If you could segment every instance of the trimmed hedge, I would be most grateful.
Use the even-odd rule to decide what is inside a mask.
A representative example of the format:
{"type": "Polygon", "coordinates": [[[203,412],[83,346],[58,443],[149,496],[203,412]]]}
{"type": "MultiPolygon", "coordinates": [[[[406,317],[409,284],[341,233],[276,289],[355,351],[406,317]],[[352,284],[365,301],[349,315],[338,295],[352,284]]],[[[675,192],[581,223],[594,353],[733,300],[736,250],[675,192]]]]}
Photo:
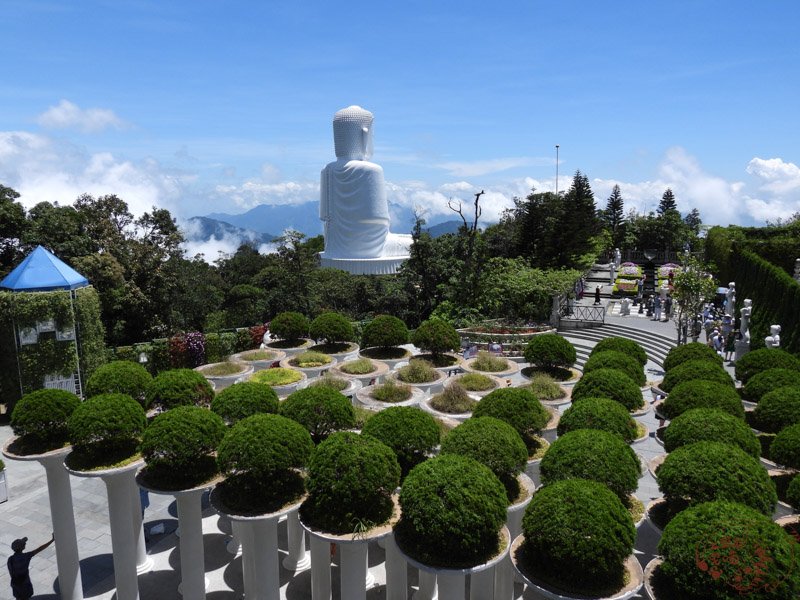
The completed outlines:
{"type": "Polygon", "coordinates": [[[668,454],[657,473],[658,487],[667,499],[685,499],[692,505],[715,500],[725,500],[742,503],[755,509],[767,516],[771,515],[777,501],[775,485],[769,477],[765,468],[755,459],[736,446],[721,442],[697,442],[677,449],[668,454]]]}
{"type": "Polygon", "coordinates": [[[637,360],[621,352],[608,350],[601,352],[595,353],[587,360],[583,367],[584,375],[593,371],[600,369],[616,369],[624,373],[640,387],[644,386],[647,382],[644,370],[637,360]]]}
{"type": "Polygon", "coordinates": [[[701,408],[718,408],[739,418],[744,419],[745,414],[741,399],[735,389],[727,385],[711,381],[699,380],[695,381],[689,381],[676,385],[667,397],[661,407],[661,411],[667,419],[673,419],[690,409],[701,408]]]}
{"type": "Polygon", "coordinates": [[[622,372],[614,369],[598,369],[582,376],[573,388],[572,397],[573,404],[587,398],[607,398],[617,401],[630,411],[635,411],[645,406],[641,390],[637,384],[622,372]]]}
{"type": "Polygon", "coordinates": [[[569,479],[584,479],[601,482],[622,499],[637,489],[641,468],[640,461],[631,447],[616,435],[600,430],[579,429],[565,434],[554,441],[542,459],[540,466],[542,483],[546,486],[553,482],[569,479]]]}
{"type": "Polygon", "coordinates": [[[557,427],[557,436],[562,436],[569,432],[582,429],[592,429],[601,430],[616,435],[626,441],[631,441],[637,437],[637,424],[625,407],[615,400],[603,398],[585,398],[571,406],[562,414],[557,427]]]}
{"type": "Polygon", "coordinates": [[[603,339],[594,346],[590,354],[590,357],[602,352],[609,351],[617,351],[627,355],[636,360],[643,369],[647,362],[647,355],[643,347],[638,343],[631,339],[619,337],[609,337],[603,339]]]}
{"type": "Polygon", "coordinates": [[[667,371],[659,388],[668,393],[675,387],[680,384],[689,381],[696,381],[700,380],[711,381],[734,387],[734,381],[723,367],[707,360],[689,360],[667,371]]]}
{"type": "Polygon", "coordinates": [[[118,360],[106,364],[98,368],[87,381],[86,388],[86,397],[107,393],[120,393],[129,395],[139,402],[144,406],[146,389],[153,378],[143,366],[137,363],[125,360],[118,360]]]}
{"type": "Polygon", "coordinates": [[[213,399],[211,403],[211,410],[227,422],[233,424],[242,419],[261,413],[277,413],[279,409],[279,400],[275,391],[270,387],[263,384],[248,382],[238,382],[220,391],[213,399]]]}
{"type": "Polygon", "coordinates": [[[471,418],[494,417],[509,424],[519,433],[526,445],[531,445],[533,436],[538,435],[551,419],[551,415],[532,393],[519,388],[500,388],[491,392],[481,399],[473,409],[471,418]]]}
{"type": "Polygon", "coordinates": [[[800,359],[780,348],[762,348],[747,353],[738,360],[735,365],[735,372],[736,378],[745,384],[755,375],[764,371],[777,368],[800,371],[800,359]]]}
{"type": "Polygon", "coordinates": [[[780,388],[787,387],[800,387],[800,371],[776,368],[763,371],[751,377],[742,390],[742,395],[745,400],[758,403],[764,395],[780,388]]]}
{"type": "Polygon", "coordinates": [[[674,347],[670,349],[663,363],[664,370],[667,372],[685,362],[697,360],[704,360],[723,366],[723,359],[711,346],[698,342],[691,342],[686,344],[674,347]]]}
{"type": "Polygon", "coordinates": [[[56,389],[40,389],[26,395],[15,404],[10,420],[10,424],[15,435],[20,437],[20,445],[28,453],[43,453],[64,446],[68,440],[68,429],[67,425],[70,417],[81,402],[77,395],[69,391],[56,389]]]}
{"type": "Polygon", "coordinates": [[[519,495],[520,489],[516,478],[525,468],[528,457],[527,447],[518,432],[506,422],[489,416],[469,419],[452,430],[442,442],[440,455],[454,454],[470,457],[490,468],[503,484],[507,494],[509,504],[513,503],[519,495]]]}
{"type": "Polygon", "coordinates": [[[73,454],[89,462],[96,462],[109,465],[129,457],[135,453],[141,437],[147,425],[147,421],[142,406],[127,394],[100,394],[81,403],[70,416],[68,423],[69,440],[73,447],[73,454]]]}
{"type": "Polygon", "coordinates": [[[334,312],[327,312],[320,315],[313,320],[309,328],[309,332],[312,339],[318,341],[322,339],[329,343],[350,342],[354,341],[354,332],[352,324],[343,316],[334,312]]]}
{"type": "Polygon", "coordinates": [[[354,526],[359,523],[368,528],[385,523],[392,516],[393,506],[391,495],[400,482],[400,467],[392,449],[374,438],[349,432],[339,432],[331,435],[316,447],[310,459],[306,484],[310,496],[299,509],[304,522],[328,532],[338,534],[353,532],[354,526]]]}
{"type": "Polygon", "coordinates": [[[182,406],[161,414],[156,417],[144,432],[139,450],[147,464],[145,472],[147,480],[160,488],[174,490],[192,488],[214,477],[218,471],[213,454],[225,435],[227,429],[221,417],[207,409],[194,406],[182,406]]]}
{"type": "Polygon", "coordinates": [[[362,335],[363,347],[390,347],[397,346],[408,343],[409,335],[407,327],[403,321],[396,317],[389,315],[383,315],[377,317],[365,326],[362,335]]]}
{"type": "Polygon", "coordinates": [[[432,319],[423,322],[411,335],[411,343],[421,349],[429,352],[434,356],[450,351],[459,351],[461,343],[459,334],[452,325],[445,321],[438,319],[432,319]]]}
{"type": "Polygon", "coordinates": [[[572,479],[550,484],[539,490],[526,509],[522,522],[524,542],[521,548],[523,563],[540,577],[559,587],[580,593],[592,594],[605,588],[620,588],[625,574],[624,561],[632,554],[636,533],[632,518],[618,497],[600,482],[572,479]]]}
{"type": "Polygon", "coordinates": [[[434,450],[439,443],[440,437],[439,428],[434,418],[428,413],[418,408],[413,407],[397,406],[380,411],[366,421],[362,429],[363,435],[369,435],[385,444],[394,451],[401,469],[401,478],[405,479],[411,469],[425,460],[434,450]]]}
{"type": "Polygon", "coordinates": [[[293,393],[280,405],[279,414],[301,424],[310,434],[315,443],[318,444],[332,433],[338,430],[354,428],[356,424],[354,408],[346,396],[328,387],[315,386],[299,390],[293,393]]]}
{"type": "Polygon", "coordinates": [[[270,334],[280,339],[297,339],[307,337],[309,330],[309,323],[305,316],[295,312],[284,312],[275,317],[270,323],[270,334]]]}
{"type": "Polygon", "coordinates": [[[507,517],[507,498],[502,484],[488,467],[468,457],[450,454],[433,458],[415,467],[405,479],[400,494],[401,518],[394,529],[396,541],[406,554],[427,565],[454,568],[467,568],[484,563],[500,550],[499,532],[507,517]]]}
{"type": "Polygon", "coordinates": [[[547,369],[560,368],[571,368],[577,359],[576,351],[572,343],[562,336],[554,334],[535,335],[528,343],[524,351],[525,360],[533,365],[547,369]]]}
{"type": "Polygon", "coordinates": [[[176,369],[163,372],[154,378],[147,387],[145,398],[145,407],[167,410],[180,406],[193,406],[208,407],[214,395],[214,390],[203,375],[190,369],[176,369]]]}
{"type": "Polygon", "coordinates": [[[758,460],[761,454],[761,446],[752,429],[741,419],[717,408],[698,408],[688,410],[672,420],[663,433],[665,451],[671,452],[677,448],[701,441],[721,441],[736,445],[749,455],[758,460]]]}
{"type": "Polygon", "coordinates": [[[800,474],[797,474],[791,481],[787,489],[786,496],[788,502],[796,512],[800,510],[800,474]]]}
{"type": "Polygon", "coordinates": [[[764,394],[753,412],[753,420],[757,429],[769,433],[777,433],[786,427],[800,423],[800,386],[793,387],[783,387],[764,394]]]}
{"type": "Polygon", "coordinates": [[[800,469],[800,423],[786,428],[779,432],[770,447],[770,459],[779,464],[794,469],[800,469]]]}
{"type": "Polygon", "coordinates": [[[687,509],[675,516],[665,528],[658,546],[658,553],[665,559],[660,569],[664,576],[674,584],[676,597],[726,600],[737,595],[735,585],[741,590],[739,595],[756,600],[788,600],[800,594],[800,572],[794,563],[793,541],[779,526],[753,509],[734,502],[712,501],[687,509]],[[729,548],[720,553],[719,546],[727,540],[744,545],[735,549],[729,548]],[[766,556],[769,560],[759,560],[759,556],[766,556]],[[727,560],[729,556],[738,560],[727,560]]]}

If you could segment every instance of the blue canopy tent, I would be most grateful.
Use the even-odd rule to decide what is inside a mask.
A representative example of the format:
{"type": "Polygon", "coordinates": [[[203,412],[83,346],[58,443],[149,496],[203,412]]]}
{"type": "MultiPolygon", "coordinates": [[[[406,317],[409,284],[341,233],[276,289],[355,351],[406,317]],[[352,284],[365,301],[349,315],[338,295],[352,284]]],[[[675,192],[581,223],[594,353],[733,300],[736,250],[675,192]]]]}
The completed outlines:
{"type": "Polygon", "coordinates": [[[72,290],[89,285],[88,280],[63,262],[42,246],[38,246],[35,250],[28,255],[15,269],[0,282],[0,287],[17,292],[36,292],[60,290],[72,290]]]}
{"type": "MultiPolygon", "coordinates": [[[[10,273],[0,283],[0,289],[18,293],[67,291],[70,295],[74,312],[75,290],[89,285],[88,279],[71,268],[42,246],[38,246],[10,273]]],[[[39,323],[34,327],[28,327],[21,329],[13,322],[18,370],[20,374],[20,390],[23,395],[21,369],[19,358],[21,345],[38,343],[40,334],[55,332],[56,339],[62,341],[73,341],[76,358],[80,365],[77,325],[65,332],[55,330],[55,325],[52,321],[39,323]]],[[[69,376],[56,373],[46,377],[43,386],[53,388],[67,389],[81,395],[82,387],[80,368],[69,376]]]]}

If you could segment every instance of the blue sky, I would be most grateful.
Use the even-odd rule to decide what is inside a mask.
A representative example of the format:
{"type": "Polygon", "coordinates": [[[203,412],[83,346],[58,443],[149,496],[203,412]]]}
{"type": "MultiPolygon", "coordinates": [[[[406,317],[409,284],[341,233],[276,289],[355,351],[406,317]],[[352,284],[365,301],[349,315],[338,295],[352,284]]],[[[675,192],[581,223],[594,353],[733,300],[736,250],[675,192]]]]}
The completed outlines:
{"type": "Polygon", "coordinates": [[[485,216],[493,219],[519,195],[555,187],[555,144],[560,144],[559,189],[564,189],[577,168],[589,176],[600,208],[617,182],[629,209],[652,210],[666,186],[672,186],[682,212],[697,207],[706,223],[758,224],[800,211],[800,46],[797,42],[800,3],[795,1],[753,2],[425,2],[361,3],[307,2],[62,1],[6,0],[2,6],[4,38],[0,59],[0,183],[21,191],[26,206],[44,200],[70,203],[79,193],[117,193],[138,213],[158,204],[181,218],[212,212],[242,212],[259,203],[299,203],[317,200],[320,168],[334,159],[331,120],[337,109],[358,103],[376,116],[376,149],[373,161],[384,166],[390,201],[397,212],[418,205],[435,221],[447,215],[447,198],[467,200],[483,188],[485,216]]]}

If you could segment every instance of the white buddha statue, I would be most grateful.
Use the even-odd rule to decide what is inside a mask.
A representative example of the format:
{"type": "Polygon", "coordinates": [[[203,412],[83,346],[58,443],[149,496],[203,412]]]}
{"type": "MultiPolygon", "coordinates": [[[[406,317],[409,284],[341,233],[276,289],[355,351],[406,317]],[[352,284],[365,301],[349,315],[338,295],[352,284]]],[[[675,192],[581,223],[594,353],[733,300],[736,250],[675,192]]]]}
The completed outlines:
{"type": "Polygon", "coordinates": [[[321,172],[320,219],[324,221],[325,248],[321,256],[322,266],[338,268],[355,273],[393,273],[408,256],[412,236],[389,233],[390,222],[383,171],[380,166],[369,161],[374,150],[373,114],[357,106],[351,106],[337,112],[333,121],[336,161],[328,164],[321,172]]]}

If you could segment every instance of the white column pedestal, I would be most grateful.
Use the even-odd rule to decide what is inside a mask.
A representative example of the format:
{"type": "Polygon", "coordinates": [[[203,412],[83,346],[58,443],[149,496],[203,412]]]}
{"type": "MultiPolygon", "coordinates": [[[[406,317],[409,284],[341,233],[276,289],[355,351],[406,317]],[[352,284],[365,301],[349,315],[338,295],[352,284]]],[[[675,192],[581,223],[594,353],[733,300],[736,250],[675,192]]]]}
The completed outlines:
{"type": "Polygon", "coordinates": [[[460,573],[454,573],[440,572],[438,575],[438,590],[439,600],[464,600],[465,596],[465,575],[460,573]]]}
{"type": "Polygon", "coordinates": [[[204,600],[207,583],[205,576],[204,551],[202,525],[201,497],[206,489],[198,489],[190,492],[175,494],[178,511],[179,525],[183,533],[180,539],[180,550],[181,582],[179,590],[185,600],[204,600]]]}
{"type": "Polygon", "coordinates": [[[311,573],[312,600],[331,600],[330,544],[327,540],[316,537],[312,535],[310,539],[311,573]]]}
{"type": "Polygon", "coordinates": [[[495,568],[493,567],[488,569],[470,574],[470,600],[489,600],[493,599],[495,568]]]}
{"type": "Polygon", "coordinates": [[[130,488],[132,516],[132,526],[135,540],[137,573],[139,575],[152,570],[153,564],[153,560],[147,554],[144,536],[140,492],[134,477],[128,480],[130,488]]]}
{"type": "Polygon", "coordinates": [[[243,586],[246,594],[247,590],[251,590],[255,588],[256,569],[255,564],[255,557],[253,552],[246,553],[243,548],[253,545],[252,537],[255,532],[242,521],[233,521],[234,532],[238,531],[238,537],[240,541],[242,550],[242,560],[243,586]]]}
{"type": "Polygon", "coordinates": [[[514,596],[514,585],[516,573],[513,567],[510,557],[506,557],[495,567],[494,582],[494,600],[513,600],[514,596]]]}
{"type": "Polygon", "coordinates": [[[407,600],[407,563],[400,553],[393,536],[384,537],[385,543],[386,595],[387,600],[407,600]]]}
{"type": "Polygon", "coordinates": [[[413,596],[413,600],[437,600],[438,596],[437,583],[437,578],[436,574],[427,571],[419,570],[418,577],[418,589],[413,596]]]}
{"type": "Polygon", "coordinates": [[[243,556],[253,568],[253,576],[245,579],[245,599],[250,600],[280,600],[279,561],[277,535],[277,527],[278,517],[248,521],[243,524],[251,531],[242,540],[242,550],[243,556]]]}
{"type": "Polygon", "coordinates": [[[58,454],[40,458],[39,462],[45,468],[55,545],[60,595],[63,600],[83,600],[82,582],[79,565],[79,557],[69,474],[64,468],[63,464],[66,453],[58,454]]]}
{"type": "Polygon", "coordinates": [[[139,595],[136,564],[137,549],[136,541],[132,525],[131,486],[135,473],[132,469],[115,473],[108,473],[101,476],[107,488],[110,525],[116,590],[118,600],[139,600],[139,595]]]}
{"type": "Polygon", "coordinates": [[[305,537],[305,533],[299,521],[298,509],[287,514],[287,522],[288,554],[283,561],[283,567],[290,571],[297,573],[307,569],[311,566],[310,553],[306,551],[305,537]]]}
{"type": "Polygon", "coordinates": [[[340,544],[340,566],[341,598],[351,600],[366,600],[366,588],[369,572],[367,568],[368,553],[367,542],[362,543],[356,543],[340,544]]]}

